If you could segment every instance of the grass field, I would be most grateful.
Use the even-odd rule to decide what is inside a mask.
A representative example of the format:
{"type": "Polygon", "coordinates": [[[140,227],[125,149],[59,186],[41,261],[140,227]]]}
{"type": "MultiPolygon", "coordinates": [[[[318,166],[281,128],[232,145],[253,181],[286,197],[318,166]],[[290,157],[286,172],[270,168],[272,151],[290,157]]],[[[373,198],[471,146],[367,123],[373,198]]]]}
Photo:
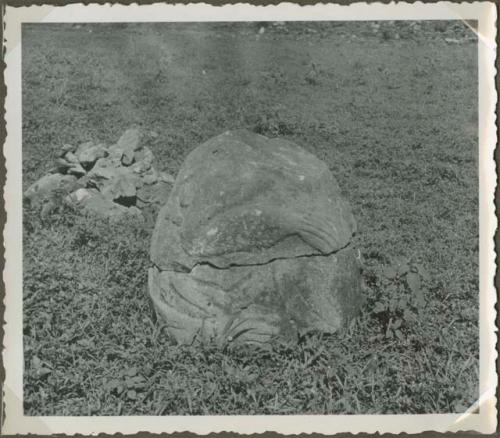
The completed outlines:
{"type": "Polygon", "coordinates": [[[194,414],[403,413],[464,412],[478,397],[478,249],[477,46],[462,23],[382,23],[379,28],[368,23],[267,26],[243,24],[185,25],[27,25],[23,31],[23,179],[25,187],[49,171],[61,145],[94,139],[112,144],[128,127],[140,127],[161,168],[175,175],[187,154],[199,143],[226,130],[242,127],[270,136],[283,136],[296,142],[328,163],[352,207],[360,229],[354,240],[363,257],[366,302],[359,317],[342,332],[332,336],[308,335],[296,345],[278,344],[270,351],[235,350],[222,351],[210,346],[176,346],[150,312],[146,281],[152,221],[112,223],[87,219],[62,206],[50,219],[42,219],[36,210],[24,206],[24,402],[27,415],[141,415],[194,414]]]}

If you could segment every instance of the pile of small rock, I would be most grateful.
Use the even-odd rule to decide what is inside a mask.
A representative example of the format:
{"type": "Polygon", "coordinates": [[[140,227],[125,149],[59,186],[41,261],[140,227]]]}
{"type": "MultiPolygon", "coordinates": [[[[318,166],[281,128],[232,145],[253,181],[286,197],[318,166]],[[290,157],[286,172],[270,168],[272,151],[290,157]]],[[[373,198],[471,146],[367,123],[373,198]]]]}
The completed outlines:
{"type": "Polygon", "coordinates": [[[151,150],[140,143],[140,132],[136,129],[128,129],[115,144],[109,146],[99,143],[89,142],[83,143],[78,146],[64,145],[58,155],[55,167],[51,173],[43,177],[28,188],[24,195],[26,200],[42,207],[42,215],[48,215],[55,209],[59,199],[77,207],[85,213],[103,217],[119,217],[125,215],[130,215],[142,218],[142,210],[149,206],[162,206],[167,200],[174,178],[165,172],[159,172],[155,166],[155,159],[151,150]]]}

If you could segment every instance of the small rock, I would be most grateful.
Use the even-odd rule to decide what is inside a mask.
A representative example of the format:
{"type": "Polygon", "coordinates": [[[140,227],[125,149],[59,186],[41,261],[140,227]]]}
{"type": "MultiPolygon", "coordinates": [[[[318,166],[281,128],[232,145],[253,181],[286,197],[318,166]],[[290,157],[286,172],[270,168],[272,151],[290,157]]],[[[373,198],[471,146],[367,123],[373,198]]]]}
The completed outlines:
{"type": "Polygon", "coordinates": [[[137,177],[137,175],[133,174],[134,179],[137,190],[138,189],[144,186],[143,178],[137,177]]]}
{"type": "Polygon", "coordinates": [[[160,180],[166,183],[170,184],[174,184],[175,180],[175,178],[170,174],[166,172],[161,172],[160,175],[160,180]]]}
{"type": "Polygon", "coordinates": [[[148,171],[142,176],[142,180],[144,184],[150,185],[155,184],[158,180],[158,175],[155,169],[153,168],[152,168],[148,171]]]}
{"type": "Polygon", "coordinates": [[[97,145],[81,151],[78,155],[78,159],[82,166],[87,169],[90,169],[98,159],[106,157],[108,154],[107,149],[102,145],[97,145]]]}
{"type": "Polygon", "coordinates": [[[67,173],[68,169],[72,167],[74,165],[70,163],[63,158],[58,158],[56,161],[56,168],[55,170],[60,173],[67,173]]]}
{"type": "Polygon", "coordinates": [[[134,155],[132,151],[126,150],[125,150],[121,158],[121,163],[125,166],[129,166],[133,164],[134,160],[134,155]]]}
{"type": "Polygon", "coordinates": [[[62,171],[73,174],[77,176],[81,176],[85,174],[86,170],[82,166],[80,163],[79,156],[82,153],[77,151],[75,152],[69,151],[64,154],[64,156],[56,161],[59,170],[62,171]]]}
{"type": "Polygon", "coordinates": [[[142,160],[147,166],[152,166],[154,161],[154,156],[152,152],[149,148],[145,147],[144,150],[144,156],[142,160]]]}
{"type": "Polygon", "coordinates": [[[108,150],[108,157],[107,157],[111,164],[116,167],[121,167],[122,165],[122,157],[124,153],[124,151],[115,144],[111,146],[108,150]]]}
{"type": "Polygon", "coordinates": [[[118,141],[117,146],[124,151],[128,150],[135,151],[140,149],[140,132],[136,129],[128,129],[120,138],[118,141]]]}
{"type": "Polygon", "coordinates": [[[76,149],[77,148],[72,145],[68,144],[64,144],[57,156],[60,157],[64,157],[65,154],[69,152],[74,152],[76,149]]]}
{"type": "Polygon", "coordinates": [[[109,180],[113,178],[117,173],[117,169],[108,158],[101,158],[96,161],[93,167],[88,173],[89,179],[93,181],[98,185],[104,180],[109,180]]]}
{"type": "Polygon", "coordinates": [[[88,172],[87,174],[77,179],[73,190],[76,190],[80,188],[96,188],[96,185],[90,179],[88,176],[88,172]]]}
{"type": "Polygon", "coordinates": [[[140,209],[134,206],[130,207],[129,206],[127,213],[128,215],[135,216],[141,218],[143,218],[142,213],[140,209]]]}
{"type": "Polygon", "coordinates": [[[141,174],[147,171],[151,168],[154,161],[154,156],[150,149],[145,147],[140,150],[134,153],[135,163],[132,169],[135,173],[141,174]]]}
{"type": "Polygon", "coordinates": [[[113,149],[122,151],[122,155],[120,157],[121,163],[126,166],[130,166],[134,160],[134,152],[141,148],[140,143],[140,135],[138,129],[128,129],[120,138],[117,143],[117,144],[113,146],[113,149]]]}
{"type": "Polygon", "coordinates": [[[148,170],[149,170],[150,166],[146,168],[146,164],[144,162],[140,161],[133,164],[130,168],[135,174],[142,174],[148,170]]]}
{"type": "Polygon", "coordinates": [[[84,188],[80,188],[70,195],[71,200],[75,202],[79,203],[92,196],[91,192],[88,190],[84,188]]]}
{"type": "Polygon", "coordinates": [[[156,184],[150,185],[145,185],[137,190],[137,205],[142,206],[151,205],[163,206],[167,201],[172,187],[168,184],[160,181],[156,184]]]}
{"type": "Polygon", "coordinates": [[[67,173],[71,175],[75,175],[76,177],[80,177],[85,175],[86,173],[85,169],[79,164],[75,164],[70,168],[68,169],[67,173]]]}
{"type": "Polygon", "coordinates": [[[105,218],[115,218],[127,214],[129,209],[128,208],[118,204],[109,199],[106,198],[100,193],[96,191],[95,192],[91,192],[91,196],[84,198],[80,204],[83,208],[83,212],[89,215],[105,218]]]}
{"type": "Polygon", "coordinates": [[[91,141],[90,141],[80,144],[76,150],[75,154],[78,156],[83,152],[95,146],[95,144],[91,141]]]}
{"type": "Polygon", "coordinates": [[[128,215],[142,217],[141,211],[135,208],[136,207],[128,208],[118,204],[109,199],[105,198],[97,189],[83,189],[81,188],[69,195],[66,199],[69,203],[78,205],[85,214],[105,218],[119,218],[128,215]]]}
{"type": "Polygon", "coordinates": [[[151,166],[154,160],[154,156],[151,150],[147,147],[144,147],[134,152],[136,153],[134,153],[135,162],[140,163],[138,162],[142,162],[146,165],[147,165],[151,166]]]}
{"type": "Polygon", "coordinates": [[[73,175],[50,174],[41,178],[27,189],[24,194],[25,199],[29,200],[34,203],[42,202],[55,194],[59,191],[63,194],[69,193],[72,189],[77,179],[73,175]]]}
{"type": "Polygon", "coordinates": [[[70,163],[79,165],[79,161],[77,157],[78,156],[74,154],[76,153],[71,152],[67,152],[64,157],[65,160],[70,163]]]}
{"type": "Polygon", "coordinates": [[[136,192],[136,182],[134,177],[130,174],[124,173],[120,173],[110,181],[110,184],[104,187],[102,191],[103,196],[108,199],[128,205],[135,204],[136,192]]]}

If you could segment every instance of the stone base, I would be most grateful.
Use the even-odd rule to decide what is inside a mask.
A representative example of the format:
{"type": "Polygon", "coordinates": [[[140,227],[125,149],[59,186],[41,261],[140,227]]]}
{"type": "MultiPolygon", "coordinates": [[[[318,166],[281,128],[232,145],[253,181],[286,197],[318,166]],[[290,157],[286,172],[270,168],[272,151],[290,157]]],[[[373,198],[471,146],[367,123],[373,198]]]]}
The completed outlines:
{"type": "Polygon", "coordinates": [[[353,248],[348,247],[329,255],[305,256],[286,259],[277,259],[261,265],[235,266],[223,269],[204,264],[198,264],[190,272],[160,271],[156,266],[149,270],[149,292],[157,312],[166,322],[170,335],[180,343],[190,343],[196,340],[203,342],[215,342],[222,346],[230,344],[245,343],[264,345],[271,343],[274,338],[297,339],[298,334],[315,330],[333,334],[357,313],[362,302],[360,265],[353,248]]]}

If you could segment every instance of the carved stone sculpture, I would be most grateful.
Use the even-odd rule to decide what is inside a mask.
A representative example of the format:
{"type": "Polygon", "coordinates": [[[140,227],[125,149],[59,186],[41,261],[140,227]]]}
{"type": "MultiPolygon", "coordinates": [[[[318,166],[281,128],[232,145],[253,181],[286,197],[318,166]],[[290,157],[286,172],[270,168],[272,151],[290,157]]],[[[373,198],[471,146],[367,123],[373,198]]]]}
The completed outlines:
{"type": "Polygon", "coordinates": [[[156,310],[166,322],[170,334],[180,343],[191,343],[195,338],[204,341],[215,341],[222,345],[238,343],[268,344],[276,337],[293,338],[299,333],[314,330],[333,333],[355,314],[361,302],[359,261],[350,243],[356,227],[350,208],[341,196],[339,187],[325,163],[291,142],[280,139],[271,139],[245,131],[229,131],[204,143],[189,154],[178,175],[167,203],[160,212],[152,239],[151,256],[153,265],[149,273],[149,291],[156,310]]]}

